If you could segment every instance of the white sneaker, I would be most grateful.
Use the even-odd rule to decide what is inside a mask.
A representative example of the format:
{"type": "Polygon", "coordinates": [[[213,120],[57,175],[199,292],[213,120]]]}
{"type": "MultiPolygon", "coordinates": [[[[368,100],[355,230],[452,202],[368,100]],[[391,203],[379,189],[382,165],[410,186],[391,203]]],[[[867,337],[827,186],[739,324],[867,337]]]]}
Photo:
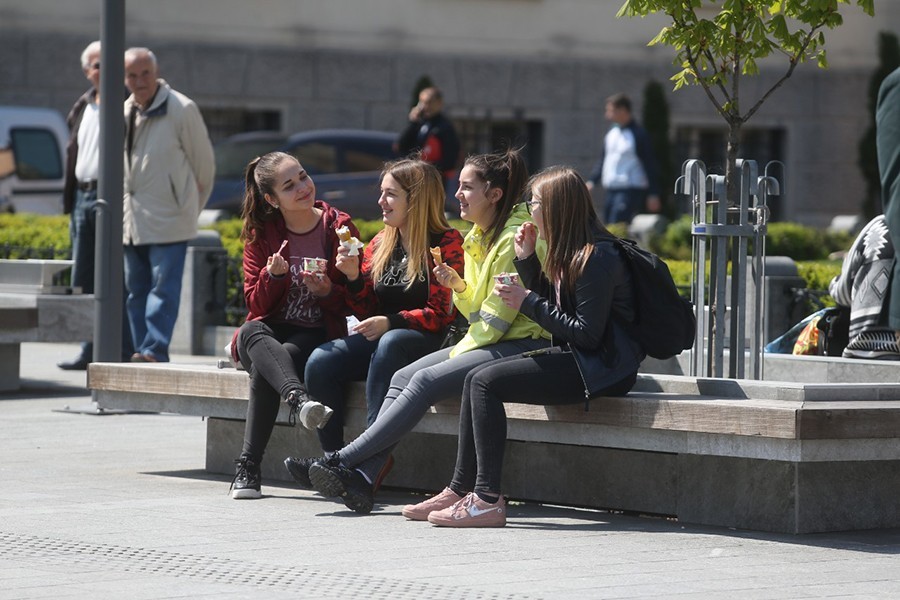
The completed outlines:
{"type": "Polygon", "coordinates": [[[316,428],[321,429],[327,424],[333,413],[333,409],[313,400],[308,400],[300,406],[299,415],[299,422],[306,428],[311,430],[316,428]]]}

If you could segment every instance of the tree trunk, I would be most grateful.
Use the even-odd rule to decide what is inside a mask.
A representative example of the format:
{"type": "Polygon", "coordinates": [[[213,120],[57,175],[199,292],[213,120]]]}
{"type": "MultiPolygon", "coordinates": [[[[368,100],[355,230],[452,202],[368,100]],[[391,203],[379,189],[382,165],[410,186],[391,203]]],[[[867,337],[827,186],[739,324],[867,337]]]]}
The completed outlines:
{"type": "Polygon", "coordinates": [[[725,177],[727,206],[735,206],[740,204],[739,191],[740,176],[736,172],[736,161],[738,154],[740,143],[740,137],[742,122],[738,117],[730,121],[729,127],[726,154],[725,177]]]}

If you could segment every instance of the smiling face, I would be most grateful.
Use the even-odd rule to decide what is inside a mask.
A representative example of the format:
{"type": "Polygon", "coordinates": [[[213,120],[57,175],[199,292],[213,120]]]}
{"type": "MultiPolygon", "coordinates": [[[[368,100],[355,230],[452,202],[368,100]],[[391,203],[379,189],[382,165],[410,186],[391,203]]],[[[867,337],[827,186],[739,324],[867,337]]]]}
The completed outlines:
{"type": "Polygon", "coordinates": [[[409,207],[408,194],[390,173],[384,175],[381,185],[381,194],[379,198],[378,203],[382,210],[383,218],[383,222],[398,229],[404,229],[407,221],[409,207]]]}
{"type": "Polygon", "coordinates": [[[265,200],[279,209],[282,213],[308,210],[312,209],[315,201],[315,186],[312,179],[296,159],[290,157],[284,159],[278,164],[274,181],[272,185],[273,193],[265,195],[265,200]]]}
{"type": "Polygon", "coordinates": [[[460,215],[462,219],[474,223],[484,230],[490,226],[496,216],[498,203],[502,195],[502,190],[490,187],[487,183],[479,177],[475,169],[470,165],[466,165],[460,172],[458,191],[455,196],[460,201],[460,215]]]}

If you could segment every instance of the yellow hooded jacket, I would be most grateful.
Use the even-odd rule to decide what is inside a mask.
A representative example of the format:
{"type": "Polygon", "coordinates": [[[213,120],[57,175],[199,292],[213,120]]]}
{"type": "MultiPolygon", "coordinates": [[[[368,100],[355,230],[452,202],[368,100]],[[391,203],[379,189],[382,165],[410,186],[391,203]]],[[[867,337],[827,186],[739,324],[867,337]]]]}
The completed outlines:
{"type": "MultiPolygon", "coordinates": [[[[531,220],[525,205],[521,203],[514,208],[499,237],[492,247],[488,249],[483,244],[484,233],[476,224],[462,242],[465,253],[465,275],[466,289],[461,293],[454,292],[454,302],[460,313],[466,317],[470,325],[467,333],[455,346],[450,354],[451,358],[470,350],[506,340],[530,338],[534,339],[541,338],[550,339],[550,334],[534,322],[517,311],[507,307],[493,291],[495,283],[494,276],[503,273],[515,273],[514,236],[522,224],[531,220]]],[[[546,255],[546,243],[539,239],[535,251],[542,262],[546,255]]]]}

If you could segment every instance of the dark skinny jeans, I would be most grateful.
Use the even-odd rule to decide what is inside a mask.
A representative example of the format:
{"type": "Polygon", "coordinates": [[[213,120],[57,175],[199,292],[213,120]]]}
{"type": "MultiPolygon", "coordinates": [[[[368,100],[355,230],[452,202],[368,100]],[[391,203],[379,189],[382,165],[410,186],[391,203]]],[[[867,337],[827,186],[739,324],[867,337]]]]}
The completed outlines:
{"type": "MultiPolygon", "coordinates": [[[[545,405],[582,404],[585,400],[585,387],[573,355],[555,348],[552,352],[525,357],[518,355],[492,361],[473,368],[466,377],[461,404],[457,463],[450,487],[457,492],[473,491],[500,495],[502,470],[507,432],[507,424],[504,402],[545,405]]],[[[636,373],[603,390],[594,396],[614,396],[626,394],[636,382],[636,373]]]]}
{"type": "Polygon", "coordinates": [[[339,450],[344,446],[345,396],[347,384],[353,381],[366,381],[367,426],[371,426],[377,417],[389,389],[392,377],[397,370],[438,349],[443,338],[442,334],[427,332],[411,329],[395,329],[388,331],[378,339],[370,341],[360,334],[356,334],[327,342],[313,352],[306,364],[305,371],[305,383],[310,397],[335,411],[325,427],[317,431],[322,449],[327,453],[339,450]]]}
{"type": "Polygon", "coordinates": [[[303,373],[307,361],[312,351],[326,340],[325,328],[306,328],[284,323],[269,324],[260,320],[246,322],[240,329],[237,340],[238,357],[250,376],[249,400],[243,445],[241,456],[250,458],[259,463],[262,458],[275,424],[282,399],[286,398],[289,392],[302,386],[298,373],[303,373]]]}

